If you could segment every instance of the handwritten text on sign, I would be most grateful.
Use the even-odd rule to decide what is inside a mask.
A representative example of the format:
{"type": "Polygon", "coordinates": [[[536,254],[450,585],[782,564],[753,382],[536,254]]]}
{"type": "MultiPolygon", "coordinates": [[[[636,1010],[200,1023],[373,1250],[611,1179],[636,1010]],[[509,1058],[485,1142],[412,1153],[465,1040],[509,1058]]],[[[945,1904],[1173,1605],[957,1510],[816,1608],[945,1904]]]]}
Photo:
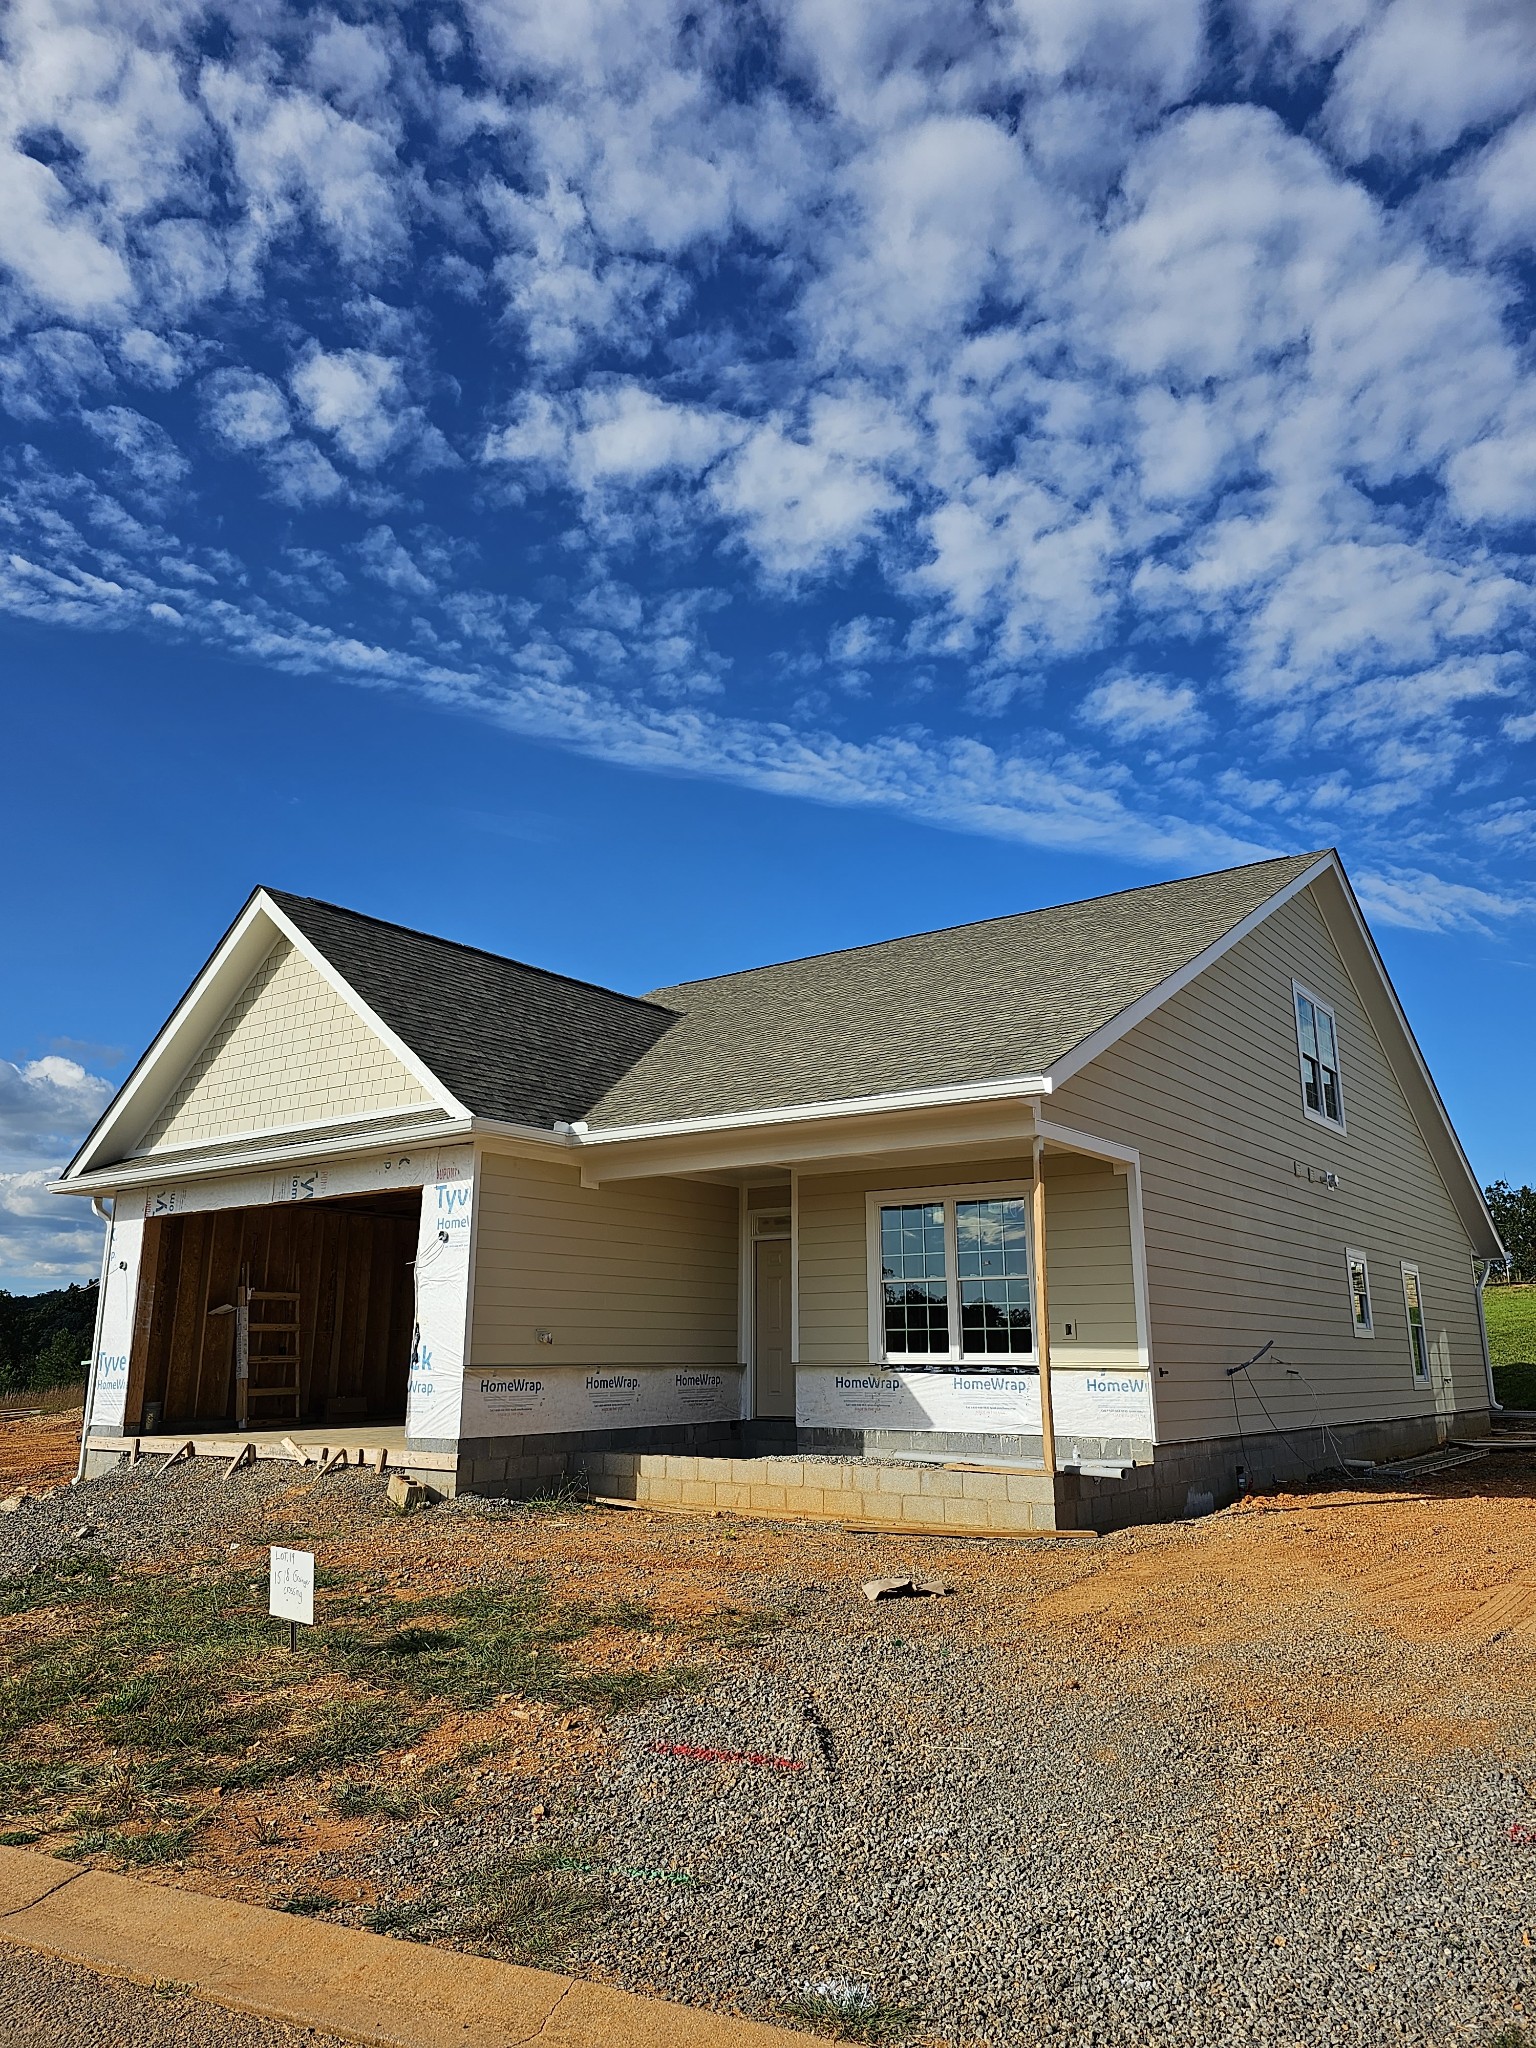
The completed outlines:
{"type": "Polygon", "coordinates": [[[276,1618],[313,1625],[314,1557],[312,1553],[271,1545],[269,1611],[276,1618]]]}

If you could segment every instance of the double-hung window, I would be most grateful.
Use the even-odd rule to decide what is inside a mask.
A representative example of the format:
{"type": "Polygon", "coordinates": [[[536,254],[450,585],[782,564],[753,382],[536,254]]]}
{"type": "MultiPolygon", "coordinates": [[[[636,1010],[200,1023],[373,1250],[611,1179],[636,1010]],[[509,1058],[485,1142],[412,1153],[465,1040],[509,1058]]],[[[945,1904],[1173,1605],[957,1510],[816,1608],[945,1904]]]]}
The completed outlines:
{"type": "Polygon", "coordinates": [[[1311,1119],[1342,1130],[1345,1124],[1341,1093],[1337,1028],[1334,1010],[1293,981],[1295,1012],[1304,1113],[1311,1119]]]}
{"type": "Polygon", "coordinates": [[[1401,1270],[1414,1383],[1427,1388],[1431,1383],[1430,1359],[1419,1269],[1415,1263],[1403,1262],[1401,1270]]]}
{"type": "Polygon", "coordinates": [[[1365,1253],[1347,1249],[1346,1256],[1354,1335],[1358,1337],[1373,1337],[1374,1329],[1368,1264],[1365,1253]]]}
{"type": "Polygon", "coordinates": [[[1017,1371],[1035,1371],[1028,1190],[1012,1186],[985,1185],[977,1188],[896,1192],[869,1196],[872,1285],[871,1336],[873,1358],[894,1366],[968,1366],[1017,1371]]]}

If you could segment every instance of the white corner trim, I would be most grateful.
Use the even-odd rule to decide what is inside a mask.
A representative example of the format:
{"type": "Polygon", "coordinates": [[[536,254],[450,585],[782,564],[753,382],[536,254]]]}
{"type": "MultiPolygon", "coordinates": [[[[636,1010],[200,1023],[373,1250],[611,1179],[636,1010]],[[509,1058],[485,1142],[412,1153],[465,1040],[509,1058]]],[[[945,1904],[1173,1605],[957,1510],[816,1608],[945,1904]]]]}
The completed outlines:
{"type": "Polygon", "coordinates": [[[471,1111],[453,1095],[418,1055],[386,1025],[321,952],[267,894],[260,889],[256,899],[274,925],[373,1034],[378,1037],[399,1061],[449,1116],[462,1119],[470,1117],[471,1111]]]}
{"type": "Polygon", "coordinates": [[[1194,958],[1082,1040],[1049,1069],[1051,1087],[1058,1088],[1179,993],[1279,909],[1338,863],[1333,853],[1324,854],[1194,958]]]}
{"type": "Polygon", "coordinates": [[[958,1084],[860,1097],[775,1106],[764,1110],[727,1113],[623,1126],[574,1134],[583,1148],[656,1138],[775,1126],[781,1124],[938,1107],[1048,1094],[1053,1086],[1050,1076],[1026,1075],[988,1083],[958,1084]]]}

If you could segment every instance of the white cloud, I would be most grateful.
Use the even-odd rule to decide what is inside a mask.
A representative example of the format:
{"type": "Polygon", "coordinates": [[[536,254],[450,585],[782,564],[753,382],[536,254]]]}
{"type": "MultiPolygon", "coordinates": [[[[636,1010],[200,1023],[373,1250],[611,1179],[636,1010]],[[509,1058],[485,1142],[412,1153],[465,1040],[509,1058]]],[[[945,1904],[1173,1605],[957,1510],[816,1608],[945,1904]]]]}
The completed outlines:
{"type": "Polygon", "coordinates": [[[593,393],[582,407],[582,426],[574,435],[569,459],[572,477],[585,489],[609,483],[641,483],[671,471],[694,477],[711,466],[727,448],[739,443],[748,433],[747,423],[693,406],[670,403],[629,382],[593,393]]]}
{"type": "Polygon", "coordinates": [[[150,620],[259,658],[449,695],[577,744],[773,782],[776,758],[816,787],[1002,832],[1100,828],[1088,792],[1112,791],[1120,843],[1168,850],[1181,823],[1224,844],[1263,836],[1247,821],[1319,806],[1370,849],[1483,859],[1463,792],[1488,811],[1526,720],[1536,486],[1525,258],[1536,230],[1536,17],[1514,0],[1238,0],[1219,46],[1201,0],[991,0],[985,9],[769,0],[763,15],[672,0],[473,0],[453,24],[330,5],[210,14],[204,0],[22,0],[5,19],[0,114],[0,399],[19,426],[0,457],[0,596],[29,618],[137,630],[150,620]],[[919,702],[936,757],[990,762],[985,793],[894,769],[919,702]],[[455,459],[426,404],[481,458],[457,507],[435,501],[427,467],[455,459]],[[219,453],[250,463],[249,558],[208,521],[236,478],[219,453]],[[1207,788],[1167,757],[1215,735],[1226,770],[1207,788]],[[550,696],[601,673],[624,698],[573,712],[550,696]],[[368,587],[397,593],[402,649],[371,614],[368,587]],[[177,385],[195,376],[206,439],[186,435],[177,385]],[[1040,743],[1065,794],[1047,800],[1028,755],[1040,743]],[[729,630],[675,584],[732,600],[729,630]],[[277,505],[307,514],[301,559],[277,505]],[[1091,730],[1091,757],[1041,733],[1091,730]],[[240,366],[287,361],[287,383],[240,366]]]}
{"type": "Polygon", "coordinates": [[[419,598],[435,595],[436,585],[421,570],[410,554],[387,525],[380,525],[370,530],[356,549],[370,575],[382,584],[400,594],[419,598]]]}
{"type": "Polygon", "coordinates": [[[1485,931],[1495,928],[1498,922],[1530,913],[1536,906],[1529,895],[1518,895],[1452,881],[1427,871],[1406,869],[1374,870],[1366,868],[1355,873],[1355,887],[1368,916],[1382,923],[1426,931],[1469,929],[1485,931]]]}
{"type": "Polygon", "coordinates": [[[53,1054],[19,1065],[0,1059],[0,1272],[10,1279],[41,1283],[94,1278],[100,1259],[101,1231],[84,1203],[49,1195],[45,1190],[97,1120],[114,1092],[111,1083],[70,1058],[53,1054]]]}
{"type": "Polygon", "coordinates": [[[344,453],[361,467],[375,467],[392,449],[402,433],[403,383],[398,362],[368,350],[354,349],[327,352],[314,347],[290,374],[290,386],[314,426],[331,433],[344,453]]]}
{"type": "Polygon", "coordinates": [[[1515,111],[1536,87],[1536,19],[1525,0],[1390,0],[1350,44],[1333,75],[1325,116],[1329,131],[1354,158],[1379,153],[1398,159],[1417,152],[1437,153],[1456,143],[1466,131],[1494,124],[1515,111]]]}
{"type": "Polygon", "coordinates": [[[883,515],[895,510],[899,496],[878,468],[827,444],[829,437],[795,438],[776,423],[756,428],[732,458],[711,477],[710,495],[716,507],[739,527],[746,544],[769,572],[785,576],[820,570],[854,553],[871,537],[883,515]]]}
{"type": "Polygon", "coordinates": [[[287,438],[291,427],[288,404],[280,388],[269,378],[249,371],[227,370],[214,373],[203,388],[208,421],[218,439],[238,450],[265,449],[287,438]]]}
{"type": "Polygon", "coordinates": [[[191,464],[162,426],[133,410],[122,406],[110,406],[83,414],[83,425],[121,458],[137,480],[152,490],[164,492],[188,474],[191,464]]]}
{"type": "Polygon", "coordinates": [[[19,1066],[0,1058],[0,1163],[13,1166],[26,1159],[53,1158],[67,1144],[71,1153],[102,1112],[113,1093],[111,1084],[70,1058],[53,1053],[19,1066]]]}
{"type": "Polygon", "coordinates": [[[130,273],[120,254],[86,221],[72,217],[68,194],[54,170],[13,148],[0,149],[0,264],[12,271],[41,306],[54,313],[83,319],[115,313],[129,302],[133,294],[130,273]]]}
{"type": "Polygon", "coordinates": [[[1092,689],[1083,700],[1080,716],[1115,738],[1133,741],[1149,739],[1180,745],[1194,744],[1209,728],[1192,684],[1159,677],[1126,673],[1107,677],[1092,689]]]}

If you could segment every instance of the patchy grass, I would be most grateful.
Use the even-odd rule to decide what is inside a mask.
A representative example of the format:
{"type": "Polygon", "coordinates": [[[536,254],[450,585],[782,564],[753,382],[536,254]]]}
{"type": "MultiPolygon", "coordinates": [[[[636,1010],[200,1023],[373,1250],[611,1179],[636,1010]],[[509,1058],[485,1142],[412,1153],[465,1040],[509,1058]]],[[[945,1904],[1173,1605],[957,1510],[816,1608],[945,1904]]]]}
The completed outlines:
{"type": "Polygon", "coordinates": [[[794,1997],[779,2002],[779,2011],[787,2018],[839,2039],[872,2043],[897,2042],[908,2035],[917,2017],[912,2009],[883,2002],[862,1987],[835,1981],[806,1987],[794,1997]]]}
{"type": "Polygon", "coordinates": [[[1500,1400],[1508,1405],[1536,1405],[1528,1396],[1536,1394],[1536,1286],[1516,1285],[1487,1287],[1483,1296],[1490,1351],[1500,1400]],[[1508,1393],[1498,1375],[1501,1368],[1530,1367],[1519,1401],[1513,1398],[1513,1385],[1508,1393]]]}
{"type": "Polygon", "coordinates": [[[342,1903],[337,1895],[321,1890],[297,1890],[281,1902],[280,1909],[294,1915],[306,1917],[313,1917],[330,1912],[342,1903]]]}
{"type": "Polygon", "coordinates": [[[552,1601],[541,1584],[526,1580],[465,1589],[453,1595],[395,1604],[394,1615],[384,1624],[337,1632],[334,1653],[353,1676],[401,1695],[466,1711],[483,1708],[509,1693],[565,1707],[583,1706],[606,1712],[627,1709],[695,1687],[702,1674],[687,1665],[609,1670],[580,1663],[565,1654],[569,1644],[601,1632],[672,1633],[642,1604],[625,1600],[608,1605],[552,1601]]]}
{"type": "Polygon", "coordinates": [[[456,1880],[452,1888],[429,1893],[415,1900],[381,1903],[367,1917],[366,1924],[377,1933],[403,1933],[422,1941],[452,1940],[524,1963],[539,1963],[561,1954],[600,1921],[608,1907],[601,1889],[570,1874],[570,1862],[557,1851],[534,1850],[500,1859],[456,1880]]]}
{"type": "MultiPolygon", "coordinates": [[[[556,1599],[533,1577],[406,1599],[346,1573],[327,1572],[345,1622],[307,1631],[301,1657],[288,1654],[282,1630],[267,1617],[265,1575],[212,1567],[146,1573],[85,1552],[0,1586],[0,1741],[9,1751],[0,1817],[32,1833],[74,1833],[74,1853],[141,1863],[179,1860],[196,1830],[179,1795],[250,1790],[293,1778],[327,1779],[418,1743],[448,1715],[482,1711],[508,1696],[605,1714],[695,1688],[703,1674],[668,1651],[686,1644],[746,1640],[780,1621],[731,1609],[696,1623],[669,1624],[639,1602],[587,1603],[556,1599]],[[644,1637],[649,1654],[602,1659],[614,1635],[644,1637]]],[[[405,1791],[374,1775],[331,1790],[331,1804],[342,1815],[400,1818],[452,1807],[464,1789],[451,1772],[405,1791]]],[[[507,1943],[533,1953],[540,1913],[558,1923],[567,1882],[524,1871],[504,1900],[509,1927],[521,1912],[529,1925],[507,1943]]]]}

